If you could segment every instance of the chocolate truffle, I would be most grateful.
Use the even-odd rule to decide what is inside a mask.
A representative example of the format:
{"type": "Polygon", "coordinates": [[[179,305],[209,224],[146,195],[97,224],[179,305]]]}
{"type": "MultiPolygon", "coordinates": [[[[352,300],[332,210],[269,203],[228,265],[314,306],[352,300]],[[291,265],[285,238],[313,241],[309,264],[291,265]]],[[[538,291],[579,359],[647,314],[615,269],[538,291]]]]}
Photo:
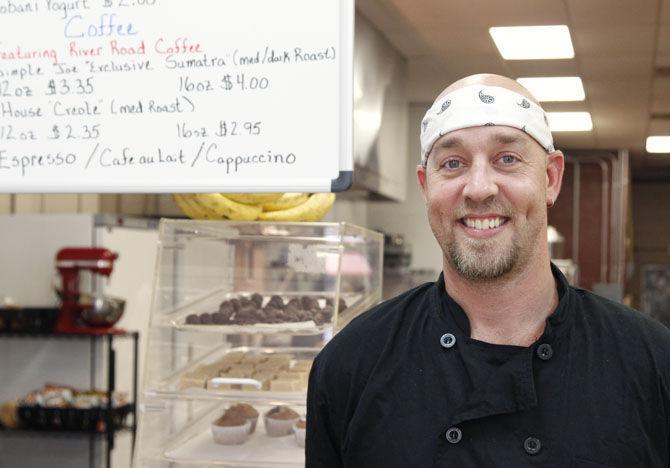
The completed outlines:
{"type": "Polygon", "coordinates": [[[228,301],[225,301],[220,304],[219,311],[225,313],[231,313],[235,311],[235,310],[232,304],[228,301]]]}
{"type": "Polygon", "coordinates": [[[200,323],[200,319],[198,315],[196,314],[191,314],[186,317],[185,322],[187,324],[198,324],[200,323]]]}
{"type": "Polygon", "coordinates": [[[258,293],[254,293],[253,295],[252,293],[251,300],[254,302],[258,308],[261,308],[262,306],[263,300],[263,296],[258,293]]]}
{"type": "Polygon", "coordinates": [[[290,299],[287,305],[287,307],[291,307],[290,306],[295,308],[298,309],[302,308],[302,304],[300,299],[296,298],[291,298],[293,299],[290,299]]]}
{"type": "Polygon", "coordinates": [[[310,310],[319,309],[318,301],[314,298],[309,296],[303,296],[301,300],[302,306],[302,308],[306,310],[310,310]]]}
{"type": "Polygon", "coordinates": [[[270,299],[268,305],[272,305],[274,307],[279,309],[283,309],[285,307],[283,299],[279,296],[277,295],[273,295],[270,299]]]}

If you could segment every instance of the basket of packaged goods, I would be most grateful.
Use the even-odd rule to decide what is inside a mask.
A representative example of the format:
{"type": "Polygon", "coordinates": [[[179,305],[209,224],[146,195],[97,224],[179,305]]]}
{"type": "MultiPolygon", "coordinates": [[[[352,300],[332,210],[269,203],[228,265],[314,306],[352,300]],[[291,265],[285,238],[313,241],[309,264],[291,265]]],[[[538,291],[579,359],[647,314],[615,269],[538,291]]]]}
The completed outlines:
{"type": "Polygon", "coordinates": [[[23,307],[5,306],[0,309],[0,333],[48,333],[52,332],[58,315],[59,309],[55,308],[23,307]]]}
{"type": "Polygon", "coordinates": [[[113,392],[112,397],[112,405],[109,409],[107,393],[96,390],[80,390],[67,386],[51,384],[47,384],[41,389],[32,391],[19,401],[17,410],[19,426],[26,429],[57,431],[105,432],[110,424],[113,431],[122,428],[128,415],[132,412],[132,404],[128,403],[126,395],[122,392],[113,392]]]}

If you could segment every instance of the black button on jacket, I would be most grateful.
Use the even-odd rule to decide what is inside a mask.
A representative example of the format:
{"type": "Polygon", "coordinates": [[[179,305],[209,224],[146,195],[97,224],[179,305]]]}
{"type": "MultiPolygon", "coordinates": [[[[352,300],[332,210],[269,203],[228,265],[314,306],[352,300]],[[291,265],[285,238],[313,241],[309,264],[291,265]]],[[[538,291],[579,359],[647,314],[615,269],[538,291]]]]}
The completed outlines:
{"type": "Polygon", "coordinates": [[[670,363],[670,331],[638,312],[568,285],[561,273],[552,266],[560,298],[558,307],[547,320],[544,334],[530,347],[494,345],[471,339],[467,315],[446,293],[442,276],[436,283],[428,283],[384,303],[358,317],[333,338],[316,359],[311,372],[308,394],[306,455],[308,468],[324,467],[371,468],[481,467],[642,468],[669,467],[670,363]],[[445,347],[444,334],[454,335],[453,346],[445,347]]]}

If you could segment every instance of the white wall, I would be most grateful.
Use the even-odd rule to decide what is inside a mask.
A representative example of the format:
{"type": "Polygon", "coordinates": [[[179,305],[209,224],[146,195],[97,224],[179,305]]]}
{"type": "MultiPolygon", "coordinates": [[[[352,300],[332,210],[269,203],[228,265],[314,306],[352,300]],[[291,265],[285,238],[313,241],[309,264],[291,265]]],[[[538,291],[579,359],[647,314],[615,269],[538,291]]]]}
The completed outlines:
{"type": "Polygon", "coordinates": [[[324,222],[347,222],[361,226],[368,227],[368,214],[370,203],[362,199],[356,200],[345,199],[341,195],[340,198],[336,200],[334,205],[330,212],[323,219],[324,222]]]}
{"type": "Polygon", "coordinates": [[[367,225],[373,229],[378,228],[386,232],[401,234],[411,246],[412,252],[412,260],[411,269],[432,269],[438,272],[442,269],[442,258],[441,253],[428,224],[424,203],[416,179],[415,171],[419,160],[419,132],[420,122],[429,105],[411,105],[409,115],[409,133],[406,166],[406,198],[404,202],[367,202],[368,214],[367,225]]]}

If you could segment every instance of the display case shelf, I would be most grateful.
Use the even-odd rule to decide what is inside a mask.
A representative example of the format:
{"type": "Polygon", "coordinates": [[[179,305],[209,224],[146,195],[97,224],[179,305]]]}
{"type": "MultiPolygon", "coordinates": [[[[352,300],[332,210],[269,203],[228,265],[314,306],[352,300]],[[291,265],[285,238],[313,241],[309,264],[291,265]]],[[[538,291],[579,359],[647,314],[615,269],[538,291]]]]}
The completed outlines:
{"type": "MultiPolygon", "coordinates": [[[[272,408],[272,404],[253,405],[259,414],[255,430],[244,442],[238,445],[223,445],[215,442],[212,433],[212,422],[230,405],[209,401],[202,402],[195,412],[196,414],[191,423],[186,425],[165,441],[164,445],[148,458],[181,466],[221,466],[240,467],[244,466],[265,467],[293,467],[304,466],[304,450],[293,433],[278,437],[272,437],[267,434],[263,414],[272,408]]],[[[161,408],[165,415],[175,412],[179,413],[184,407],[189,406],[189,402],[172,401],[161,408]]],[[[291,407],[304,416],[304,399],[301,405],[291,407]]]]}
{"type": "MultiPolygon", "coordinates": [[[[162,320],[157,321],[156,326],[169,327],[181,330],[191,330],[224,334],[278,334],[311,335],[322,333],[333,328],[333,324],[329,317],[322,316],[322,311],[328,307],[328,303],[346,304],[346,311],[348,316],[355,317],[376,303],[381,292],[377,290],[371,291],[368,295],[356,294],[342,294],[339,298],[333,297],[326,297],[322,291],[303,291],[299,293],[282,291],[266,291],[263,306],[267,306],[270,297],[280,297],[285,303],[289,303],[294,298],[299,299],[310,297],[319,303],[319,309],[304,312],[310,316],[306,319],[295,321],[284,321],[277,323],[269,323],[263,320],[263,316],[259,317],[255,323],[240,324],[234,323],[188,323],[188,317],[199,317],[205,314],[214,315],[219,311],[221,304],[234,298],[250,298],[254,292],[243,291],[232,294],[223,290],[217,290],[188,304],[167,312],[162,320]]],[[[334,307],[336,313],[341,312],[338,308],[334,307]]],[[[344,325],[340,323],[339,328],[344,325]]]]}
{"type": "Polygon", "coordinates": [[[312,361],[321,348],[307,347],[280,347],[268,348],[236,347],[234,348],[217,348],[197,361],[190,363],[187,369],[177,372],[146,392],[146,396],[173,399],[212,399],[232,401],[245,401],[256,402],[279,401],[289,403],[304,403],[306,396],[307,378],[312,361]],[[242,356],[237,362],[238,365],[245,357],[255,359],[259,368],[257,372],[261,377],[255,378],[253,370],[249,376],[241,375],[230,375],[227,377],[251,379],[267,389],[257,389],[250,385],[245,387],[221,389],[210,383],[213,378],[226,378],[224,374],[234,366],[228,358],[233,355],[242,356]],[[273,381],[280,380],[283,371],[285,377],[292,375],[291,368],[294,376],[301,383],[295,385],[296,390],[290,391],[272,390],[273,381]],[[272,364],[271,357],[285,356],[284,363],[275,360],[276,364],[272,364]],[[267,378],[270,374],[275,378],[267,378]]]}
{"type": "Polygon", "coordinates": [[[197,432],[179,440],[167,448],[163,455],[164,460],[177,464],[204,464],[215,466],[239,467],[243,466],[260,467],[303,467],[305,461],[303,448],[298,445],[293,434],[281,437],[271,437],[264,433],[262,417],[255,432],[243,445],[221,445],[214,442],[209,427],[203,428],[197,432]]]}

